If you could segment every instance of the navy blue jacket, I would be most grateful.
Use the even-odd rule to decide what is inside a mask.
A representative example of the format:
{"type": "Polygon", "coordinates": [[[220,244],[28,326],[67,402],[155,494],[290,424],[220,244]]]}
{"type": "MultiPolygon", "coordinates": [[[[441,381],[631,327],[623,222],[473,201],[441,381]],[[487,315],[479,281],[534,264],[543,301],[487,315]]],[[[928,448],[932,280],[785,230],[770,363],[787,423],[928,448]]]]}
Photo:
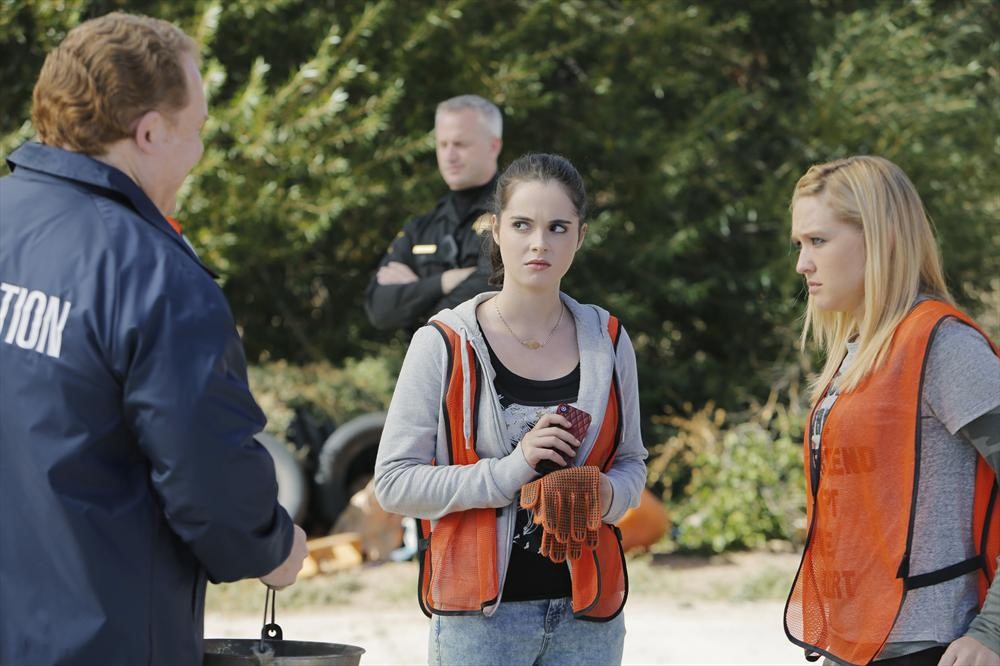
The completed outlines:
{"type": "Polygon", "coordinates": [[[200,664],[206,578],[216,582],[263,576],[285,560],[292,546],[292,522],[276,500],[276,484],[271,457],[253,439],[265,421],[247,386],[245,357],[228,304],[213,277],[136,184],[122,172],[87,156],[29,142],[8,157],[13,174],[0,179],[0,610],[0,664],[200,664]]]}

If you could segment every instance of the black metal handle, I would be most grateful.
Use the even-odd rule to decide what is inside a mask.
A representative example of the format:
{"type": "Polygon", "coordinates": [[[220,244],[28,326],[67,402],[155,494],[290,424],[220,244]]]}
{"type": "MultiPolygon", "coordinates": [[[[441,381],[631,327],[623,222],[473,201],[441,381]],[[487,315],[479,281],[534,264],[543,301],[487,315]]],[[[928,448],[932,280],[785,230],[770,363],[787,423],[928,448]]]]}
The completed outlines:
{"type": "Polygon", "coordinates": [[[283,639],[283,635],[281,627],[275,622],[276,590],[268,587],[266,592],[263,625],[261,635],[260,649],[263,653],[265,647],[264,640],[279,641],[283,639]],[[270,622],[267,621],[269,607],[270,609],[270,622]]]}

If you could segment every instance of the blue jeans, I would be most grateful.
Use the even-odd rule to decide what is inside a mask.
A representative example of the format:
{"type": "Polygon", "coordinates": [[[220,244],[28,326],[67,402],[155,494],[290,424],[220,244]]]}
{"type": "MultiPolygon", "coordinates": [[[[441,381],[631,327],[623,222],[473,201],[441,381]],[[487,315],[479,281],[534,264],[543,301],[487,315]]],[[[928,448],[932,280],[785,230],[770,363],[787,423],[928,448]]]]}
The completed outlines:
{"type": "Polygon", "coordinates": [[[532,666],[591,664],[604,666],[621,663],[625,633],[624,615],[620,614],[610,622],[590,622],[573,618],[571,598],[501,603],[493,617],[481,615],[436,615],[432,617],[429,641],[429,664],[437,666],[465,665],[532,666]]]}

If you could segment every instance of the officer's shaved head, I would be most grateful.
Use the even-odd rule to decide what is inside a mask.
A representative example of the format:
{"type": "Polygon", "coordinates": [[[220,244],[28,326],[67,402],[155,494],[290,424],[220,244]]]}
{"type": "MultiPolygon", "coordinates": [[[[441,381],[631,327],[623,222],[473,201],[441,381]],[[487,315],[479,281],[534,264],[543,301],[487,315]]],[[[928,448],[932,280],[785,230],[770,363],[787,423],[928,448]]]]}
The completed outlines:
{"type": "Polygon", "coordinates": [[[446,100],[437,105],[436,115],[445,112],[455,112],[468,109],[476,111],[484,128],[495,138],[502,138],[502,116],[498,107],[491,102],[477,95],[470,94],[457,96],[446,100]]]}

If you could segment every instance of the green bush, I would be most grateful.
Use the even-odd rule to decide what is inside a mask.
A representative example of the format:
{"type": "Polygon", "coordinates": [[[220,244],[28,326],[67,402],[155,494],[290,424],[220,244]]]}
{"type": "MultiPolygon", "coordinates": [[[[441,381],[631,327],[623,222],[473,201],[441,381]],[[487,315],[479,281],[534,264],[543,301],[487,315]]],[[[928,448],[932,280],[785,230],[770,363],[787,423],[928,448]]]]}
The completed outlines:
{"type": "Polygon", "coordinates": [[[744,414],[730,415],[712,403],[688,415],[669,415],[658,418],[674,429],[676,433],[650,448],[649,483],[663,495],[674,523],[674,543],[681,550],[720,552],[731,549],[763,547],[771,538],[801,543],[805,521],[804,475],[801,448],[802,425],[805,414],[794,389],[786,405],[778,404],[778,391],[773,392],[767,403],[744,414]]]}
{"type": "MultiPolygon", "coordinates": [[[[392,352],[393,334],[372,330],[362,310],[364,289],[382,252],[408,217],[431,206],[442,191],[429,132],[438,100],[469,91],[495,99],[505,115],[503,164],[527,150],[561,151],[581,167],[593,203],[588,238],[564,287],[579,300],[601,304],[619,316],[632,337],[641,369],[641,403],[646,414],[714,401],[725,409],[744,409],[748,398],[768,395],[771,367],[784,365],[804,296],[788,246],[788,200],[796,178],[813,162],[865,151],[886,155],[910,173],[939,228],[950,284],[971,311],[997,310],[983,279],[998,273],[997,199],[992,179],[998,163],[993,137],[997,118],[995,12],[989,0],[954,3],[833,0],[718,3],[563,0],[379,0],[37,0],[0,3],[0,73],[0,152],[10,151],[33,133],[28,118],[31,89],[45,54],[79,21],[119,8],[177,21],[202,43],[203,69],[211,113],[205,132],[206,154],[180,193],[178,216],[199,253],[219,273],[252,362],[334,363],[392,352]]],[[[643,429],[650,440],[666,436],[646,422],[643,429]]]]}
{"type": "Polygon", "coordinates": [[[588,0],[379,0],[37,0],[0,3],[0,81],[0,153],[6,154],[34,134],[28,120],[32,86],[45,55],[78,22],[118,8],[174,20],[199,40],[211,113],[205,129],[206,154],[180,193],[178,214],[190,239],[217,272],[244,337],[254,387],[276,433],[283,433],[297,405],[308,404],[340,421],[387,404],[402,354],[400,335],[373,330],[363,313],[363,291],[382,253],[407,217],[430,207],[442,191],[430,133],[436,102],[469,91],[496,100],[505,117],[503,164],[527,150],[561,151],[581,167],[591,197],[590,231],[564,288],[582,301],[600,303],[620,317],[635,344],[643,414],[673,414],[643,422],[645,441],[653,441],[650,480],[673,508],[680,547],[710,550],[757,545],[765,539],[794,537],[801,520],[801,482],[796,441],[803,414],[791,393],[786,408],[728,414],[705,404],[738,411],[776,384],[773,370],[790,364],[805,294],[788,247],[788,201],[796,179],[812,163],[856,153],[879,153],[898,163],[912,178],[937,226],[949,282],[960,301],[996,336],[1000,328],[1000,240],[996,191],[997,13],[991,0],[950,1],[762,0],[747,3],[595,2],[588,0]]]}
{"type": "Polygon", "coordinates": [[[388,406],[402,360],[402,354],[389,352],[379,357],[366,357],[359,360],[348,359],[341,368],[327,363],[315,363],[299,366],[280,361],[251,366],[249,370],[250,385],[256,399],[268,418],[267,431],[282,437],[292,420],[295,407],[303,407],[317,415],[329,417],[337,424],[342,424],[356,416],[375,411],[385,410],[388,406]]]}

